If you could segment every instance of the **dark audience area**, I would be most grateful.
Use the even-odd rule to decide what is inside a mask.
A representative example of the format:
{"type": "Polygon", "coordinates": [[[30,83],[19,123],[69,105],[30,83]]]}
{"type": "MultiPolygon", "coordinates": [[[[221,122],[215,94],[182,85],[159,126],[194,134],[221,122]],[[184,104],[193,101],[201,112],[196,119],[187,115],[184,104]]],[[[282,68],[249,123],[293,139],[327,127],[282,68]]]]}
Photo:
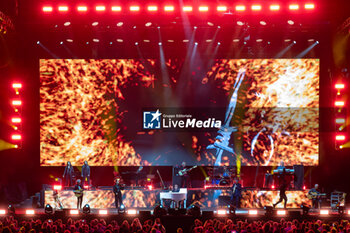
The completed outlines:
{"type": "Polygon", "coordinates": [[[60,219],[56,220],[46,219],[47,220],[32,219],[20,220],[12,216],[8,216],[0,220],[0,233],[28,232],[33,233],[41,232],[46,233],[52,232],[67,233],[81,232],[84,233],[99,233],[103,232],[112,233],[144,233],[148,232],[155,233],[175,232],[180,233],[184,232],[197,233],[248,233],[252,232],[263,233],[326,233],[345,233],[350,232],[350,225],[348,220],[295,220],[288,221],[284,219],[277,221],[268,220],[268,221],[261,220],[247,221],[249,220],[220,219],[210,219],[203,221],[195,218],[190,227],[182,227],[182,221],[171,221],[166,224],[159,218],[146,220],[142,222],[137,218],[130,220],[123,220],[120,224],[115,220],[106,221],[105,219],[94,219],[89,221],[81,219],[74,219],[70,218],[65,221],[60,219]]]}

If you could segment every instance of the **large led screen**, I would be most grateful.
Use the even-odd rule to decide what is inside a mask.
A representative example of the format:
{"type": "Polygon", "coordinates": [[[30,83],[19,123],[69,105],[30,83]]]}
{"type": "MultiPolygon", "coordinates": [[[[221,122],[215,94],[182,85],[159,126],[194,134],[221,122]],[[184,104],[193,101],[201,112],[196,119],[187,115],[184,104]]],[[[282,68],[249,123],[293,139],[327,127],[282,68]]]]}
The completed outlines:
{"type": "Polygon", "coordinates": [[[159,60],[155,59],[101,59],[95,60],[73,59],[41,59],[40,64],[40,162],[42,166],[63,166],[70,160],[74,166],[82,165],[85,160],[94,166],[176,165],[184,161],[189,165],[217,165],[274,166],[284,161],[286,165],[302,164],[306,166],[318,166],[319,130],[319,59],[220,59],[205,62],[201,65],[180,59],[159,60]]]}

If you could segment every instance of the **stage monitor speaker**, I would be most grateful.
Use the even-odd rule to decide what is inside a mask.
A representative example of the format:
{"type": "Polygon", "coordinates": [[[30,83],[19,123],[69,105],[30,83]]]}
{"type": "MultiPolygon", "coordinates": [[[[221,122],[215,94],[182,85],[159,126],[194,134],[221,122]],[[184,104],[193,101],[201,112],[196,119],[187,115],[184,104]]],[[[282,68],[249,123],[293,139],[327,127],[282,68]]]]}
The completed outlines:
{"type": "Polygon", "coordinates": [[[300,190],[302,190],[304,185],[304,166],[302,165],[295,165],[293,166],[294,170],[294,185],[295,189],[300,190]]]}

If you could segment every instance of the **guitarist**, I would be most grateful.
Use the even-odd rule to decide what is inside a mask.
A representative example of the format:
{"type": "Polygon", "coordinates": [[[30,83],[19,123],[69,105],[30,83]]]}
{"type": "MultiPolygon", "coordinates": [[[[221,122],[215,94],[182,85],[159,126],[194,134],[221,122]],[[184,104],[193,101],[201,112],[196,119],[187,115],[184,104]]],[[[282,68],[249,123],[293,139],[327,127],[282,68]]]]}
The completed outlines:
{"type": "Polygon", "coordinates": [[[179,166],[175,168],[176,170],[175,174],[179,177],[179,181],[181,189],[182,188],[186,188],[191,187],[190,178],[188,173],[183,171],[186,171],[186,162],[182,162],[181,166],[179,166]],[[184,172],[183,174],[180,172],[184,172]]]}
{"type": "Polygon", "coordinates": [[[319,189],[318,191],[319,185],[317,184],[315,184],[314,188],[310,189],[308,193],[308,194],[311,198],[312,202],[312,207],[316,209],[319,208],[320,208],[321,204],[321,199],[319,189]]]}
{"type": "Polygon", "coordinates": [[[76,184],[73,191],[75,195],[77,198],[77,209],[81,209],[83,200],[83,187],[81,183],[81,181],[79,178],[76,182],[76,184]]]}

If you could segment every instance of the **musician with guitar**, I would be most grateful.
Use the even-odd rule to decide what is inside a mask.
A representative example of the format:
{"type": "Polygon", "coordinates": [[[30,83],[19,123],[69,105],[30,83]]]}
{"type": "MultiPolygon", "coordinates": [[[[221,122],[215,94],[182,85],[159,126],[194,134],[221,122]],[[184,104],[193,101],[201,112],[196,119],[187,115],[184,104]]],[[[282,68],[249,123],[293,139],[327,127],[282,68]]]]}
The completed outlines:
{"type": "Polygon", "coordinates": [[[77,209],[81,209],[82,208],[83,196],[83,187],[81,183],[81,181],[79,178],[76,182],[76,184],[73,191],[75,195],[77,198],[77,209]]]}
{"type": "Polygon", "coordinates": [[[326,195],[321,193],[320,193],[318,189],[319,189],[319,185],[317,184],[315,184],[314,188],[310,189],[308,193],[308,198],[312,200],[312,207],[316,209],[321,207],[321,196],[326,195]]]}
{"type": "Polygon", "coordinates": [[[175,175],[179,177],[180,179],[180,187],[183,188],[191,188],[190,178],[188,173],[193,169],[197,167],[198,166],[194,166],[190,168],[186,168],[186,162],[182,162],[181,166],[175,167],[175,175]]]}

